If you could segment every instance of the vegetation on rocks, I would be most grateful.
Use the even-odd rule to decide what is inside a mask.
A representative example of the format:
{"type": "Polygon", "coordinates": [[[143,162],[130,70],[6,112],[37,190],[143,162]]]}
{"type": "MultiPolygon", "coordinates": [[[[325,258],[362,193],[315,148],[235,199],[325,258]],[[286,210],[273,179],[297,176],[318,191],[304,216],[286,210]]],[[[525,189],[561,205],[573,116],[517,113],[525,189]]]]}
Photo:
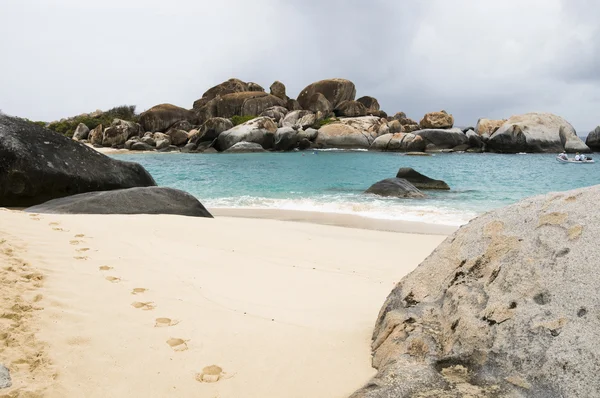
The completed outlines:
{"type": "Polygon", "coordinates": [[[83,123],[91,130],[102,124],[104,126],[109,126],[115,118],[134,122],[138,122],[139,116],[135,113],[136,105],[123,105],[121,106],[115,107],[97,116],[92,116],[88,114],[80,115],[72,118],[50,123],[46,126],[51,130],[67,136],[71,136],[79,124],[79,123],[83,123]]]}
{"type": "Polygon", "coordinates": [[[318,127],[320,127],[336,122],[337,120],[333,118],[328,118],[318,121],[318,127]]]}
{"type": "Polygon", "coordinates": [[[231,120],[234,126],[236,126],[247,122],[253,119],[257,118],[257,116],[249,115],[251,116],[245,116],[233,115],[235,116],[231,117],[231,120]]]}

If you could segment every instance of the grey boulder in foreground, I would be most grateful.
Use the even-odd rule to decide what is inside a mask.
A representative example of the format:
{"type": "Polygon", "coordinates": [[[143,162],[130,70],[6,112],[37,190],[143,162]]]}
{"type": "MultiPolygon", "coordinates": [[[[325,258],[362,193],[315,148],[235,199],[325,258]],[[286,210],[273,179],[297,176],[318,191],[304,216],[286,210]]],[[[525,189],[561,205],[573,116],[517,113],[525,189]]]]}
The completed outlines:
{"type": "Polygon", "coordinates": [[[42,204],[28,208],[24,211],[35,213],[71,214],[166,214],[213,218],[206,208],[193,196],[181,190],[163,187],[145,187],[99,192],[91,192],[52,200],[42,204]]]}
{"type": "Polygon", "coordinates": [[[12,383],[9,370],[4,366],[5,365],[0,364],[0,389],[2,389],[7,388],[12,386],[12,383]]]}
{"type": "Polygon", "coordinates": [[[149,173],[140,164],[115,160],[71,139],[37,125],[21,119],[0,115],[0,206],[13,207],[24,207],[42,203],[55,198],[87,192],[156,185],[149,173]]]}
{"type": "Polygon", "coordinates": [[[421,192],[414,186],[405,179],[397,178],[388,178],[374,184],[364,192],[386,197],[411,198],[423,198],[427,196],[421,192]]]}
{"type": "Polygon", "coordinates": [[[411,168],[400,168],[395,178],[401,178],[406,180],[419,189],[445,190],[449,190],[451,188],[444,181],[432,179],[422,174],[411,168]]]}
{"type": "Polygon", "coordinates": [[[526,199],[514,205],[490,212],[473,220],[444,241],[426,260],[400,282],[387,298],[376,321],[372,342],[373,364],[379,373],[369,382],[351,398],[446,397],[600,397],[600,277],[599,266],[600,214],[593,211],[600,199],[600,186],[587,188],[526,199]]]}

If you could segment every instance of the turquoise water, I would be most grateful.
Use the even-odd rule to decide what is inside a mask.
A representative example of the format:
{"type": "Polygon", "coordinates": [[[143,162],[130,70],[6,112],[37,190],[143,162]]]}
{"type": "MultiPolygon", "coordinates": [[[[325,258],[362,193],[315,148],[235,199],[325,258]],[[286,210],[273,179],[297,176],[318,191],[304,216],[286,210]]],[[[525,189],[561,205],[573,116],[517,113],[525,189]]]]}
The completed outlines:
{"type": "Polygon", "coordinates": [[[117,159],[140,162],[153,176],[159,185],[182,189],[196,196],[206,207],[259,208],[322,211],[356,214],[368,217],[420,221],[452,225],[461,225],[477,215],[494,208],[513,203],[527,196],[600,184],[600,163],[582,165],[558,164],[552,154],[505,155],[497,154],[439,154],[429,157],[406,156],[402,154],[349,151],[319,151],[315,154],[308,152],[244,154],[143,154],[111,155],[117,159]],[[417,200],[383,198],[362,194],[370,185],[382,179],[394,177],[399,167],[411,167],[430,177],[446,181],[452,189],[444,192],[427,192],[429,198],[417,200]]]}

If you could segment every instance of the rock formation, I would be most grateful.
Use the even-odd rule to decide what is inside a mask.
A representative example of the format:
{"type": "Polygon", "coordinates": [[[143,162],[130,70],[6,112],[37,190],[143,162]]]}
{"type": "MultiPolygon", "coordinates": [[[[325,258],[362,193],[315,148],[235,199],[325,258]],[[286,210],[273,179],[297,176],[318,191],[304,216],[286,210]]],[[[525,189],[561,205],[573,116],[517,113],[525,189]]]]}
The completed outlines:
{"type": "Polygon", "coordinates": [[[417,188],[421,190],[449,190],[450,188],[446,182],[439,180],[432,179],[422,174],[411,168],[400,168],[396,176],[398,178],[405,179],[417,188]]]}
{"type": "Polygon", "coordinates": [[[426,195],[421,192],[409,182],[403,179],[397,178],[390,178],[378,182],[374,184],[364,192],[386,197],[411,198],[424,198],[426,195]]]}

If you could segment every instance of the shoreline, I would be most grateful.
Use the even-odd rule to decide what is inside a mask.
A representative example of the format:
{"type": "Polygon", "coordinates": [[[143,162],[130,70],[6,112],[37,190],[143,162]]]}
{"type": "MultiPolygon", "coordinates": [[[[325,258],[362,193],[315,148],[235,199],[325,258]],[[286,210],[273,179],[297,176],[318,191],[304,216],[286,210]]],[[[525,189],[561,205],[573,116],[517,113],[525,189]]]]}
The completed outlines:
{"type": "Polygon", "coordinates": [[[254,219],[264,219],[315,224],[377,231],[401,233],[429,235],[450,235],[460,228],[460,226],[456,226],[404,220],[398,220],[371,218],[353,214],[326,212],[279,209],[226,208],[206,208],[216,217],[224,217],[254,219]]]}
{"type": "MultiPolygon", "coordinates": [[[[0,236],[5,236],[6,244],[19,249],[18,256],[44,277],[44,285],[39,288],[39,310],[31,319],[38,341],[46,347],[47,361],[37,369],[53,379],[37,380],[28,387],[46,391],[45,396],[58,398],[120,396],[241,396],[252,398],[270,396],[340,398],[348,396],[376,374],[371,365],[371,334],[380,306],[398,281],[412,270],[444,240],[444,236],[388,232],[294,221],[294,214],[274,214],[289,220],[243,217],[198,218],[166,215],[78,215],[36,214],[0,209],[0,236]],[[217,375],[202,373],[221,369],[217,375]]],[[[14,352],[2,359],[11,370],[14,387],[22,386],[27,373],[18,367],[23,353],[14,352]]],[[[0,290],[1,297],[8,305],[17,298],[9,291],[0,290]]]]}

